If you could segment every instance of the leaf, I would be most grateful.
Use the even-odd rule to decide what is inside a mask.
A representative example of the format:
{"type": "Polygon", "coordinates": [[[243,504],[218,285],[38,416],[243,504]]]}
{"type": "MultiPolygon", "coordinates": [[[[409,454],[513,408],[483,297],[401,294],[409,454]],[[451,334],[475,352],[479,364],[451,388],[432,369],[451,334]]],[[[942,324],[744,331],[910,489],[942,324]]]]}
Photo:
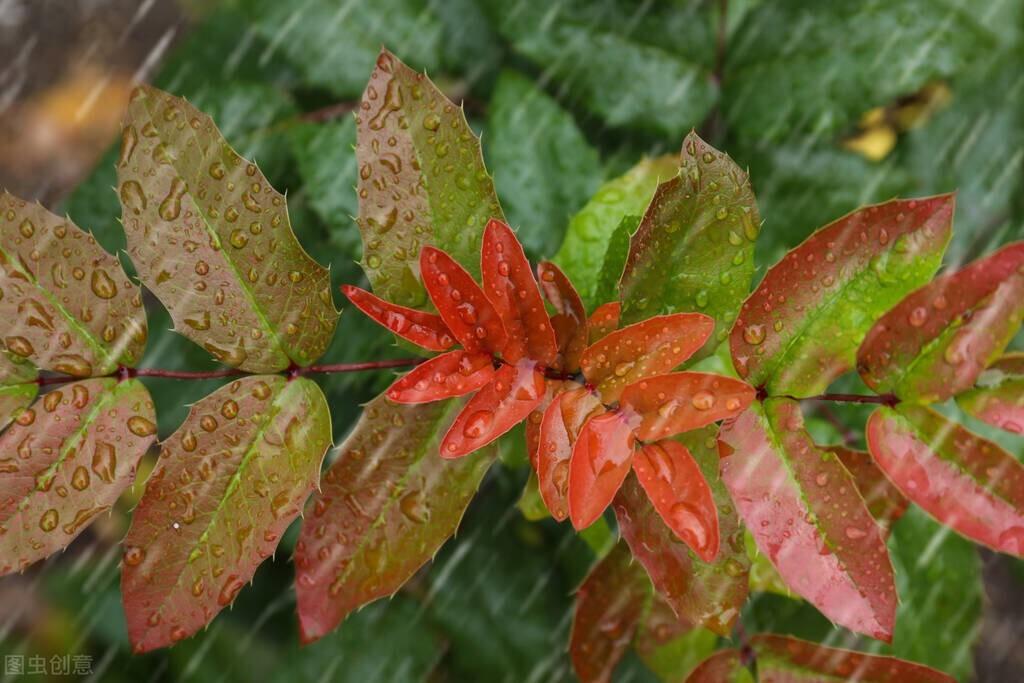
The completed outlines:
{"type": "Polygon", "coordinates": [[[979,377],[978,386],[956,396],[956,400],[961,409],[974,417],[987,423],[1016,434],[1024,433],[1024,354],[1006,354],[987,368],[979,377]]]}
{"type": "Polygon", "coordinates": [[[589,418],[603,413],[605,409],[597,395],[592,391],[576,384],[566,382],[561,393],[556,395],[543,413],[538,441],[536,469],[540,493],[553,518],[562,522],[568,515],[568,491],[570,475],[570,461],[573,451],[573,445],[580,431],[589,418]]]}
{"type": "Polygon", "coordinates": [[[178,331],[201,345],[221,362],[252,372],[275,372],[294,364],[309,365],[321,356],[330,341],[338,318],[331,295],[328,271],[310,258],[293,236],[283,195],[275,191],[255,165],[244,160],[226,143],[211,119],[187,102],[145,85],[134,90],[129,106],[118,169],[119,185],[129,252],[142,280],[168,309],[178,331]],[[176,259],[166,257],[168,245],[174,245],[176,259]]]}
{"type": "Polygon", "coordinates": [[[620,297],[619,283],[624,270],[629,252],[631,238],[642,220],[642,216],[627,215],[623,217],[618,226],[611,235],[599,272],[593,297],[596,302],[618,301],[620,297]]]}
{"type": "Polygon", "coordinates": [[[439,457],[439,442],[461,404],[454,401],[412,406],[395,405],[380,396],[368,404],[360,420],[338,451],[338,458],[322,478],[321,487],[305,517],[295,555],[297,600],[302,641],[315,641],[336,627],[351,611],[378,598],[392,594],[420,568],[455,531],[465,509],[495,457],[493,450],[472,459],[453,461],[439,457]]]}
{"type": "Polygon", "coordinates": [[[941,195],[925,199],[897,200],[862,208],[820,229],[769,270],[756,290],[744,303],[729,338],[733,361],[740,377],[757,387],[764,386],[770,395],[810,396],[824,390],[832,381],[852,366],[857,347],[874,321],[910,291],[928,281],[937,269],[951,231],[954,202],[953,195],[941,195]]]}
{"type": "Polygon", "coordinates": [[[733,649],[724,649],[716,652],[701,663],[694,669],[686,680],[686,683],[757,683],[748,669],[742,664],[740,651],[733,649]]]}
{"type": "Polygon", "coordinates": [[[134,479],[137,463],[156,438],[156,425],[152,402],[146,388],[136,380],[117,381],[111,378],[86,379],[53,389],[21,412],[0,438],[0,575],[21,570],[69,545],[99,514],[109,510],[134,479]]]}
{"type": "Polygon", "coordinates": [[[591,417],[583,427],[574,443],[570,461],[568,495],[569,516],[574,528],[580,530],[587,528],[597,520],[611,503],[629,472],[636,443],[632,416],[616,410],[591,417]]]}
{"type": "Polygon", "coordinates": [[[558,354],[554,366],[564,371],[578,371],[580,358],[589,342],[588,320],[582,299],[569,279],[554,263],[544,261],[537,265],[540,288],[557,313],[551,316],[551,324],[554,329],[558,347],[558,354]]]}
{"type": "Polygon", "coordinates": [[[562,268],[578,290],[589,310],[602,302],[594,297],[600,271],[611,238],[626,215],[641,215],[650,201],[660,179],[677,175],[677,160],[669,155],[656,158],[644,158],[625,174],[603,184],[594,196],[570,221],[563,243],[552,260],[562,268]]]}
{"type": "Polygon", "coordinates": [[[572,116],[528,79],[515,71],[503,71],[499,77],[488,106],[485,144],[487,157],[495,170],[494,181],[511,224],[518,227],[518,236],[528,254],[550,256],[560,245],[568,218],[580,209],[600,184],[603,174],[598,154],[582,134],[572,116]]]}
{"type": "Polygon", "coordinates": [[[456,350],[432,358],[422,363],[393,383],[387,392],[387,397],[393,402],[411,404],[428,402],[465,395],[483,387],[493,379],[495,374],[491,356],[487,354],[456,350]]]}
{"type": "Polygon", "coordinates": [[[70,222],[51,213],[38,204],[30,204],[3,191],[0,200],[0,315],[8,323],[2,339],[7,351],[18,357],[27,359],[38,368],[65,373],[79,378],[108,374],[122,364],[132,366],[141,358],[147,338],[147,326],[140,288],[126,277],[117,258],[104,251],[91,236],[70,222]]]}
{"type": "Polygon", "coordinates": [[[787,584],[836,624],[887,642],[891,641],[897,601],[891,563],[880,531],[856,489],[854,480],[834,454],[817,448],[804,429],[799,404],[791,399],[771,399],[753,406],[722,430],[719,437],[725,445],[721,475],[746,525],[762,553],[766,554],[787,584]]]}
{"type": "Polygon", "coordinates": [[[729,377],[714,374],[694,372],[679,372],[649,377],[627,387],[620,396],[620,404],[637,412],[643,419],[637,430],[637,437],[643,441],[654,441],[703,427],[719,420],[736,417],[755,399],[755,391],[749,385],[729,377]]]}
{"type": "Polygon", "coordinates": [[[1019,328],[1024,317],[1024,241],[1008,246],[955,272],[936,279],[907,296],[877,322],[867,335],[858,353],[857,368],[864,382],[878,393],[893,393],[902,398],[929,402],[942,401],[973,386],[979,374],[1000,355],[1019,328]]]}
{"type": "Polygon", "coordinates": [[[866,429],[868,447],[876,463],[904,495],[942,523],[968,538],[1002,552],[1024,556],[1024,467],[1011,455],[994,443],[972,433],[926,407],[903,403],[894,408],[880,407],[869,418],[866,429]]]}
{"type": "MultiPolygon", "coordinates": [[[[20,412],[24,408],[30,405],[36,397],[39,387],[37,381],[38,373],[34,366],[4,351],[0,351],[0,433],[20,412]]],[[[3,465],[0,461],[0,474],[3,470],[3,465]]]]}
{"type": "Polygon", "coordinates": [[[352,285],[342,285],[342,291],[351,303],[372,319],[398,336],[424,349],[435,351],[445,351],[455,343],[452,333],[441,316],[396,305],[379,298],[368,292],[352,285]]]}
{"type": "Polygon", "coordinates": [[[726,338],[727,328],[735,318],[742,300],[749,290],[754,268],[753,246],[760,229],[760,219],[748,176],[726,155],[713,148],[692,132],[684,139],[678,176],[660,184],[630,243],[629,253],[619,285],[623,322],[630,323],[657,314],[699,310],[714,318],[718,333],[714,338],[715,345],[726,338]]]}
{"type": "Polygon", "coordinates": [[[582,681],[610,681],[615,668],[627,650],[643,616],[651,594],[650,582],[641,565],[635,564],[628,545],[620,540],[608,554],[596,564],[578,590],[569,650],[575,672],[582,681]]]}
{"type": "Polygon", "coordinates": [[[363,266],[376,293],[384,299],[416,308],[425,303],[425,296],[417,274],[421,246],[432,245],[447,252],[474,276],[479,274],[479,254],[484,227],[490,219],[504,220],[490,177],[482,161],[479,140],[468,125],[462,111],[446,98],[428,78],[412,70],[386,50],[381,51],[364,93],[357,118],[357,160],[359,167],[359,225],[363,240],[363,266]]]}
{"type": "Polygon", "coordinates": [[[655,317],[612,332],[594,343],[585,351],[581,359],[581,368],[588,382],[595,385],[606,405],[617,401],[626,387],[642,379],[667,372],[681,363],[701,348],[712,332],[715,323],[709,317],[698,313],[681,313],[655,317]]]}
{"type": "Polygon", "coordinates": [[[588,319],[589,338],[591,344],[595,344],[602,339],[617,329],[621,311],[621,304],[618,302],[610,302],[597,307],[588,319]]]}
{"type": "Polygon", "coordinates": [[[714,650],[719,636],[706,629],[693,627],[689,622],[681,622],[664,599],[655,594],[635,636],[633,646],[642,661],[664,683],[682,683],[702,660],[714,650]]]}
{"type": "Polygon", "coordinates": [[[464,349],[471,352],[497,354],[505,348],[508,338],[502,319],[498,311],[469,273],[446,252],[429,246],[422,249],[419,269],[431,300],[438,310],[443,321],[464,349]]]}
{"type": "Polygon", "coordinates": [[[282,534],[302,510],[303,503],[316,486],[322,460],[331,440],[330,412],[320,388],[309,379],[264,375],[244,377],[223,387],[193,405],[184,424],[162,444],[161,457],[147,484],[124,543],[122,592],[131,643],[136,654],[172,644],[190,636],[208,624],[216,613],[231,603],[262,562],[273,553],[282,534]]]}
{"type": "Polygon", "coordinates": [[[910,503],[874,463],[869,453],[840,446],[832,446],[827,449],[836,455],[855,481],[856,486],[873,518],[886,530],[890,530],[894,522],[901,518],[910,503]]]}

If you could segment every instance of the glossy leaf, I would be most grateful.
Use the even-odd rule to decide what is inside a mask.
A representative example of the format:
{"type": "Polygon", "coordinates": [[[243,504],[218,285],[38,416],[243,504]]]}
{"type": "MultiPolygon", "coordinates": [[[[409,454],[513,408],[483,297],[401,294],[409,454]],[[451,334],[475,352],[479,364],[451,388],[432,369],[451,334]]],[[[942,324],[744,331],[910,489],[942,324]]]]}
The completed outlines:
{"type": "Polygon", "coordinates": [[[428,246],[421,251],[420,270],[425,285],[432,301],[444,322],[466,351],[496,354],[504,348],[508,338],[499,313],[469,273],[446,252],[428,246]]]}
{"type": "Polygon", "coordinates": [[[695,627],[689,622],[678,618],[669,605],[660,595],[655,594],[634,638],[634,651],[662,683],[682,683],[703,659],[715,649],[718,639],[716,634],[706,629],[695,627]]]}
{"type": "Polygon", "coordinates": [[[259,566],[276,548],[280,537],[302,510],[306,499],[316,486],[322,460],[332,438],[329,408],[319,387],[309,379],[265,375],[246,377],[226,385],[195,404],[182,426],[162,444],[161,457],[147,483],[124,544],[122,591],[130,639],[136,653],[173,644],[197,632],[234,599],[259,566]]]}
{"type": "Polygon", "coordinates": [[[612,501],[630,470],[636,440],[633,432],[637,416],[619,411],[611,411],[590,418],[580,432],[574,444],[570,462],[568,495],[569,515],[574,528],[581,530],[587,528],[597,520],[612,501]]]}
{"type": "Polygon", "coordinates": [[[545,391],[540,401],[528,416],[524,424],[524,437],[527,455],[531,466],[536,474],[538,467],[538,456],[541,439],[541,429],[544,415],[553,400],[560,395],[566,382],[557,380],[546,380],[545,385],[545,391]]]}
{"type": "Polygon", "coordinates": [[[1003,552],[1024,556],[1024,465],[996,444],[972,433],[926,407],[903,403],[895,408],[881,407],[868,420],[866,433],[869,449],[877,464],[904,495],[938,520],[968,538],[1003,552]]]}
{"type": "Polygon", "coordinates": [[[296,587],[301,634],[305,642],[317,640],[336,627],[350,612],[378,598],[392,594],[422,566],[455,531],[468,504],[494,457],[493,449],[474,458],[451,461],[439,457],[439,441],[461,405],[456,401],[413,406],[394,405],[379,397],[370,403],[346,441],[339,447],[338,458],[322,478],[321,489],[307,511],[295,553],[296,587]]]}
{"type": "Polygon", "coordinates": [[[897,600],[892,567],[882,535],[855,486],[854,480],[834,454],[817,449],[804,429],[799,403],[789,399],[770,399],[763,404],[756,404],[720,431],[723,446],[722,477],[746,525],[754,537],[761,552],[769,558],[787,584],[836,624],[881,640],[891,641],[897,600]]]}
{"type": "Polygon", "coordinates": [[[828,449],[836,455],[854,479],[856,486],[873,518],[887,531],[903,515],[910,502],[887,478],[873,461],[869,453],[840,446],[833,446],[828,449]]]}
{"type": "Polygon", "coordinates": [[[251,372],[275,372],[294,364],[309,365],[321,356],[331,340],[338,317],[331,294],[329,273],[305,252],[292,231],[284,196],[273,189],[256,165],[242,158],[230,147],[210,117],[187,102],[144,85],[132,92],[117,166],[128,252],[142,280],[169,310],[177,331],[204,347],[220,362],[251,372]]]}
{"type": "Polygon", "coordinates": [[[630,249],[630,241],[633,234],[637,229],[643,216],[635,215],[626,215],[622,220],[609,239],[608,244],[599,273],[594,293],[594,300],[600,302],[617,301],[621,298],[619,285],[630,249]]]}
{"type": "Polygon", "coordinates": [[[659,314],[698,310],[714,318],[716,328],[715,344],[724,340],[744,298],[749,291],[754,269],[753,252],[761,221],[747,174],[728,157],[691,132],[683,143],[679,175],[661,184],[631,240],[629,253],[619,286],[625,324],[659,314]]]}
{"type": "Polygon", "coordinates": [[[820,229],[769,270],[754,293],[745,301],[729,338],[733,361],[739,376],[755,386],[765,386],[770,395],[808,396],[821,392],[836,378],[852,366],[856,350],[873,322],[909,292],[928,281],[938,267],[950,236],[954,204],[953,195],[941,195],[925,199],[892,201],[859,209],[820,229]]]}
{"type": "Polygon", "coordinates": [[[1018,434],[1024,433],[1024,354],[1008,354],[991,365],[980,375],[977,387],[956,396],[957,404],[967,413],[983,421],[1010,432],[1018,434]]]}
{"type": "Polygon", "coordinates": [[[563,521],[568,515],[568,494],[570,463],[574,444],[579,433],[588,419],[604,412],[604,407],[595,393],[586,388],[567,383],[562,393],[555,397],[544,412],[540,426],[536,468],[540,493],[552,516],[558,521],[563,521]]]}
{"type": "Polygon", "coordinates": [[[655,317],[617,330],[598,340],[585,351],[581,360],[581,368],[589,383],[595,385],[606,405],[617,401],[626,387],[642,379],[667,372],[677,366],[701,348],[712,332],[714,325],[713,319],[698,313],[684,313],[655,317]]]}
{"type": "Polygon", "coordinates": [[[611,682],[615,668],[629,647],[651,595],[650,581],[640,564],[634,562],[630,549],[625,542],[619,541],[608,554],[595,565],[578,590],[569,647],[574,670],[581,681],[592,682],[611,682]]]}
{"type": "Polygon", "coordinates": [[[343,285],[342,290],[346,297],[365,314],[398,336],[424,349],[435,351],[445,351],[455,343],[455,339],[442,318],[438,315],[396,305],[379,298],[368,292],[352,285],[343,285]]]}
{"type": "Polygon", "coordinates": [[[421,247],[431,245],[444,250],[475,277],[479,274],[481,240],[486,223],[490,218],[503,219],[492,181],[483,164],[479,140],[471,130],[460,107],[450,102],[426,76],[411,69],[389,52],[382,49],[363,95],[357,117],[357,160],[359,168],[359,222],[364,248],[362,264],[377,295],[405,306],[419,307],[427,302],[417,274],[421,247]]]}
{"type": "Polygon", "coordinates": [[[1008,246],[955,272],[936,279],[910,294],[878,321],[867,335],[858,353],[857,367],[865,383],[879,393],[893,393],[901,398],[925,401],[942,401],[973,386],[979,374],[1000,355],[1019,328],[1024,317],[1024,241],[1008,246]]]}
{"type": "Polygon", "coordinates": [[[495,374],[491,355],[483,353],[471,353],[460,349],[427,360],[393,383],[387,391],[387,397],[392,401],[399,403],[422,403],[466,395],[482,387],[492,380],[495,374]]]}
{"type": "Polygon", "coordinates": [[[580,358],[589,341],[588,320],[583,302],[573,284],[556,264],[543,260],[537,267],[540,286],[545,297],[555,309],[555,313],[551,318],[551,324],[554,329],[558,346],[558,356],[554,365],[564,371],[574,371],[578,369],[580,358]]]}
{"type": "Polygon", "coordinates": [[[126,276],[117,258],[104,251],[92,235],[80,229],[68,220],[51,213],[37,203],[29,203],[3,191],[0,200],[0,316],[6,322],[0,338],[10,354],[26,359],[39,368],[81,377],[108,374],[122,364],[132,366],[141,358],[147,338],[146,318],[140,288],[126,276]]]}
{"type": "Polygon", "coordinates": [[[554,333],[543,302],[537,282],[520,243],[510,228],[500,220],[491,220],[485,229],[481,257],[481,266],[484,292],[501,319],[509,340],[502,351],[504,360],[515,364],[524,357],[545,366],[550,366],[555,360],[558,350],[554,333]]]}
{"type": "Polygon", "coordinates": [[[0,433],[22,409],[30,405],[36,397],[39,387],[36,381],[38,373],[32,364],[6,352],[0,350],[0,433]]]}
{"type": "Polygon", "coordinates": [[[621,303],[616,301],[603,304],[597,307],[588,319],[589,340],[592,345],[596,343],[618,328],[621,311],[621,303]]]}
{"type": "Polygon", "coordinates": [[[146,388],[136,380],[119,381],[109,378],[80,380],[51,390],[21,412],[0,438],[0,575],[20,570],[66,547],[100,514],[109,510],[134,479],[137,463],[156,438],[156,424],[152,401],[146,388]]]}
{"type": "Polygon", "coordinates": [[[621,403],[635,411],[643,418],[637,430],[637,438],[644,441],[654,441],[699,428],[723,419],[735,417],[748,407],[755,397],[755,390],[745,383],[722,375],[694,372],[677,372],[649,377],[627,387],[620,396],[621,403]]]}

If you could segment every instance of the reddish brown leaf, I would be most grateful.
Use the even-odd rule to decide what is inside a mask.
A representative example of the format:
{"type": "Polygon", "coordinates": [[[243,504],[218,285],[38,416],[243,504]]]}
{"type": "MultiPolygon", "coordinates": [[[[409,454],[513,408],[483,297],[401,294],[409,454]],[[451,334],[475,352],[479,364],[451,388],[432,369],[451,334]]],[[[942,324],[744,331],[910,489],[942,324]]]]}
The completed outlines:
{"type": "Polygon", "coordinates": [[[381,299],[366,291],[351,285],[342,285],[341,289],[347,298],[365,314],[395,334],[427,350],[444,351],[451,347],[456,341],[441,316],[393,304],[381,299]]]}
{"type": "Polygon", "coordinates": [[[589,418],[574,444],[570,464],[568,497],[570,520],[577,530],[583,530],[597,520],[612,501],[630,469],[635,442],[633,430],[637,420],[635,415],[618,411],[612,411],[589,418]]]}
{"type": "Polygon", "coordinates": [[[431,300],[449,329],[466,351],[499,354],[506,344],[507,338],[505,329],[498,313],[468,272],[445,252],[428,246],[422,249],[420,260],[421,277],[431,300]]]}
{"type": "Polygon", "coordinates": [[[627,387],[622,393],[620,401],[641,415],[643,420],[637,430],[637,438],[644,441],[654,441],[702,427],[713,422],[739,415],[754,399],[756,393],[752,387],[740,381],[720,375],[694,372],[680,372],[649,377],[627,387]]]}
{"type": "Polygon", "coordinates": [[[668,372],[688,358],[702,346],[714,328],[714,320],[699,313],[682,313],[665,316],[658,316],[612,332],[592,345],[585,351],[581,360],[581,368],[589,383],[596,386],[606,405],[617,401],[625,387],[647,377],[668,372]]]}
{"type": "Polygon", "coordinates": [[[1024,556],[1024,465],[996,444],[972,433],[925,406],[902,403],[895,408],[880,407],[869,417],[866,433],[869,449],[877,464],[904,495],[938,520],[970,539],[1006,553],[1024,556]]]}
{"type": "Polygon", "coordinates": [[[960,394],[956,398],[958,404],[965,412],[987,423],[1015,434],[1024,433],[1024,353],[1005,355],[986,369],[979,378],[977,387],[960,394]]]}
{"type": "MultiPolygon", "coordinates": [[[[686,683],[746,683],[754,681],[753,677],[742,663],[740,651],[735,649],[725,649],[717,652],[703,661],[690,675],[686,680],[686,683]]],[[[817,683],[812,679],[809,683],[817,683]]],[[[784,683],[782,680],[777,683],[784,683]]]]}
{"type": "Polygon", "coordinates": [[[874,519],[885,529],[889,529],[893,523],[903,515],[910,502],[886,477],[873,461],[869,453],[838,446],[833,446],[828,449],[836,455],[853,477],[857,487],[874,519]]]}
{"type": "Polygon", "coordinates": [[[502,355],[509,363],[516,363],[524,357],[546,366],[553,365],[558,352],[555,336],[529,263],[515,234],[505,223],[492,218],[485,229],[481,257],[481,268],[485,295],[489,298],[504,324],[508,339],[502,355]]]}
{"type": "Polygon", "coordinates": [[[589,334],[587,317],[584,305],[580,296],[566,275],[553,263],[545,261],[538,265],[537,270],[541,288],[545,296],[557,312],[551,319],[559,349],[559,356],[555,365],[561,370],[571,372],[578,370],[580,358],[588,343],[589,334]]]}
{"type": "Polygon", "coordinates": [[[556,520],[563,521],[568,514],[568,492],[570,459],[577,434],[589,418],[604,411],[604,407],[593,392],[578,385],[567,383],[567,387],[576,387],[561,394],[553,400],[544,413],[540,428],[537,465],[539,489],[544,502],[556,520]]]}
{"type": "Polygon", "coordinates": [[[887,641],[891,640],[897,600],[892,567],[881,532],[856,489],[853,479],[834,454],[817,449],[804,429],[799,403],[790,399],[770,399],[761,404],[755,404],[721,431],[720,437],[733,452],[722,460],[722,476],[743,519],[762,553],[766,555],[789,586],[836,623],[857,632],[887,641]]]}
{"type": "Polygon", "coordinates": [[[419,365],[393,383],[386,393],[389,399],[398,403],[421,403],[465,395],[482,387],[492,380],[495,374],[491,354],[456,350],[430,359],[419,365]]]}
{"type": "Polygon", "coordinates": [[[621,310],[621,303],[617,301],[603,304],[597,307],[588,319],[589,340],[590,344],[595,344],[613,331],[618,327],[621,310]]]}
{"type": "Polygon", "coordinates": [[[860,347],[856,365],[866,384],[880,393],[894,393],[902,398],[929,401],[942,401],[973,386],[980,373],[1000,355],[1020,326],[1024,311],[1024,242],[1018,242],[974,262],[958,271],[936,279],[906,297],[875,324],[860,347]]]}

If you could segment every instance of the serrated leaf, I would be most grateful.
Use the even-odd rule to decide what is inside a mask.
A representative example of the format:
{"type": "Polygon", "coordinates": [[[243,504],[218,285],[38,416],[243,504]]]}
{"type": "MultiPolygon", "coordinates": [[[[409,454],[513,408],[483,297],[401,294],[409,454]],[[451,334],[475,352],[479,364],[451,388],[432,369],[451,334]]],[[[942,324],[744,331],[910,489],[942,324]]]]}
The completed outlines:
{"type": "Polygon", "coordinates": [[[994,426],[1016,434],[1024,433],[1024,353],[1006,354],[982,372],[978,380],[978,386],[956,396],[956,400],[961,409],[974,417],[994,426]]]}
{"type": "Polygon", "coordinates": [[[420,568],[455,531],[468,504],[495,455],[493,450],[455,461],[440,458],[439,442],[461,406],[455,401],[409,406],[390,404],[382,396],[369,403],[360,421],[339,449],[339,457],[323,477],[321,488],[304,520],[295,558],[299,619],[303,641],[315,641],[337,626],[350,612],[371,601],[392,594],[420,568]]]}
{"type": "MultiPolygon", "coordinates": [[[[37,395],[39,387],[37,382],[38,372],[34,366],[30,363],[8,353],[0,350],[0,433],[22,409],[30,405],[37,395]]],[[[0,460],[0,472],[3,472],[3,464],[0,460]]]]}
{"type": "Polygon", "coordinates": [[[474,276],[480,275],[480,248],[484,228],[490,219],[504,220],[491,179],[483,163],[479,140],[469,126],[461,109],[448,100],[425,75],[412,70],[389,52],[382,49],[363,95],[357,119],[357,160],[359,168],[359,225],[363,240],[363,266],[378,296],[409,307],[421,307],[427,300],[418,275],[420,248],[430,244],[448,253],[474,276]]]}
{"type": "Polygon", "coordinates": [[[562,268],[576,287],[589,310],[605,302],[598,300],[594,296],[600,270],[612,236],[626,215],[641,215],[647,207],[660,180],[675,176],[678,171],[678,160],[669,154],[661,157],[643,159],[624,175],[604,183],[590,200],[570,221],[563,243],[552,260],[562,268]]]}
{"type": "Polygon", "coordinates": [[[925,406],[902,403],[894,408],[880,407],[868,419],[866,433],[869,449],[877,464],[904,495],[938,520],[968,538],[1003,552],[1024,556],[1024,465],[996,444],[972,433],[925,406]]]}
{"type": "Polygon", "coordinates": [[[1024,241],[1008,246],[957,271],[936,279],[910,294],[877,321],[868,333],[858,352],[857,368],[864,382],[878,393],[893,393],[901,398],[926,402],[940,402],[973,386],[979,374],[1000,355],[1019,328],[1024,317],[1024,241]]]}
{"type": "Polygon", "coordinates": [[[239,156],[223,138],[210,117],[183,100],[142,85],[134,91],[129,106],[118,167],[119,187],[129,252],[141,278],[169,310],[177,330],[208,350],[217,360],[250,372],[274,372],[293,364],[308,365],[320,357],[330,341],[338,318],[331,295],[328,271],[310,258],[295,238],[288,219],[284,196],[274,190],[256,166],[239,156]],[[174,247],[176,259],[166,257],[169,245],[174,247]]]}
{"type": "Polygon", "coordinates": [[[715,649],[719,637],[709,630],[693,626],[688,622],[680,621],[664,599],[655,594],[634,638],[633,646],[642,661],[663,683],[682,683],[699,663],[715,649]]]}
{"type": "Polygon", "coordinates": [[[619,284],[628,257],[631,237],[641,222],[642,216],[636,215],[628,215],[623,217],[620,223],[611,234],[599,272],[593,297],[595,301],[600,302],[618,301],[620,297],[619,284]]]}
{"type": "Polygon", "coordinates": [[[719,437],[725,446],[721,475],[744,521],[762,553],[768,556],[787,584],[836,624],[887,642],[891,640],[897,601],[892,567],[882,535],[855,486],[854,480],[834,454],[818,449],[804,429],[799,404],[791,399],[772,399],[755,405],[722,429],[719,437]]]}
{"type": "Polygon", "coordinates": [[[108,377],[78,381],[51,390],[19,414],[0,439],[0,574],[24,570],[27,566],[67,546],[96,516],[110,509],[125,488],[132,483],[139,460],[156,438],[156,424],[152,401],[146,388],[136,380],[118,381],[108,377]]]}
{"type": "Polygon", "coordinates": [[[104,251],[91,236],[69,221],[51,213],[38,204],[31,204],[3,191],[0,198],[0,315],[7,323],[1,339],[10,353],[30,361],[39,368],[81,377],[108,374],[122,364],[132,366],[141,358],[148,334],[140,287],[126,277],[117,258],[104,251]]]}
{"type": "Polygon", "coordinates": [[[887,531],[906,512],[909,502],[904,495],[887,479],[882,471],[874,464],[869,453],[840,446],[832,446],[827,449],[836,455],[856,482],[856,486],[873,518],[887,531]]]}
{"type": "Polygon", "coordinates": [[[728,327],[735,318],[742,300],[749,290],[754,270],[753,247],[760,229],[760,218],[748,175],[726,155],[714,149],[692,131],[683,142],[679,174],[659,186],[630,242],[629,254],[619,283],[623,322],[630,323],[653,315],[686,311],[700,311],[715,319],[717,333],[713,338],[713,346],[725,339],[728,327]]]}
{"type": "Polygon", "coordinates": [[[729,338],[733,362],[740,376],[754,386],[764,386],[770,395],[810,396],[825,389],[832,381],[852,366],[856,350],[873,322],[908,293],[928,281],[937,269],[951,232],[954,203],[953,195],[941,195],[925,199],[897,200],[862,208],[818,230],[769,270],[756,290],[744,303],[729,338]]]}
{"type": "Polygon", "coordinates": [[[146,484],[146,490],[132,517],[132,525],[124,542],[122,589],[130,641],[136,653],[177,643],[207,625],[216,613],[231,603],[262,562],[274,551],[281,535],[302,510],[304,502],[316,486],[322,459],[331,441],[330,412],[322,392],[312,380],[301,377],[290,380],[278,375],[248,376],[223,387],[193,405],[183,425],[163,443],[161,457],[146,484]]]}

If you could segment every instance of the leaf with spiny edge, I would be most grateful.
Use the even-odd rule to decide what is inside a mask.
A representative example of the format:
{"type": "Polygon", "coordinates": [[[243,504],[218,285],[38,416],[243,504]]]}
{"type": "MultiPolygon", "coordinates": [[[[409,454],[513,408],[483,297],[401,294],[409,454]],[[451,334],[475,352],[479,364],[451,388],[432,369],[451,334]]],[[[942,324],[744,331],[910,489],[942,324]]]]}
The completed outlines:
{"type": "Polygon", "coordinates": [[[357,112],[357,146],[359,213],[358,223],[363,239],[363,266],[377,296],[406,306],[421,307],[428,302],[418,275],[421,248],[429,244],[445,251],[474,276],[480,275],[480,247],[485,226],[490,219],[504,220],[491,178],[484,165],[479,140],[469,126],[460,107],[453,104],[424,74],[413,71],[387,50],[381,50],[357,112]]]}
{"type": "Polygon", "coordinates": [[[315,383],[304,377],[289,380],[279,375],[256,375],[234,381],[194,404],[184,424],[162,444],[161,457],[148,480],[125,540],[121,588],[133,651],[144,652],[180,641],[207,625],[220,610],[231,604],[259,566],[275,549],[279,538],[301,511],[308,496],[315,489],[322,461],[331,441],[331,417],[324,395],[315,383]]]}
{"type": "Polygon", "coordinates": [[[636,231],[642,219],[642,215],[628,215],[623,218],[610,237],[599,272],[593,296],[594,300],[599,302],[618,301],[620,297],[619,283],[623,273],[630,250],[630,241],[632,236],[636,231]]]}
{"type": "Polygon", "coordinates": [[[29,203],[3,191],[0,195],[0,317],[6,322],[1,341],[10,353],[29,360],[38,368],[84,377],[108,374],[122,364],[132,366],[140,360],[147,339],[147,326],[140,288],[126,276],[117,258],[103,250],[93,236],[35,203],[29,203]]]}
{"type": "Polygon", "coordinates": [[[629,252],[619,285],[619,294],[623,303],[622,320],[627,324],[658,314],[694,311],[705,313],[715,320],[716,333],[711,340],[711,347],[724,340],[750,287],[754,269],[753,252],[761,221],[748,175],[728,157],[691,132],[683,142],[678,175],[660,184],[636,231],[631,237],[629,252]]]}
{"type": "Polygon", "coordinates": [[[299,244],[291,228],[284,196],[273,189],[256,165],[243,159],[228,145],[210,117],[183,100],[145,85],[134,90],[128,108],[117,169],[128,251],[140,277],[168,309],[178,331],[210,352],[217,360],[249,372],[277,372],[294,363],[303,367],[316,361],[328,347],[338,319],[331,294],[329,272],[310,257],[299,244]]]}
{"type": "Polygon", "coordinates": [[[0,350],[0,434],[20,410],[30,405],[37,395],[39,387],[37,382],[38,372],[32,364],[5,351],[0,350]]]}
{"type": "Polygon", "coordinates": [[[954,195],[940,195],[924,199],[896,200],[861,208],[818,230],[770,269],[755,291],[745,301],[730,334],[731,357],[740,377],[757,387],[765,386],[769,395],[809,396],[820,392],[852,366],[857,348],[875,320],[911,291],[929,281],[937,270],[951,233],[954,204],[954,195]]]}
{"type": "Polygon", "coordinates": [[[41,396],[32,406],[21,411],[0,439],[0,575],[19,570],[67,546],[96,516],[110,509],[134,479],[137,463],[156,438],[156,420],[150,394],[139,381],[94,378],[63,385],[41,396]]]}
{"type": "Polygon", "coordinates": [[[1024,433],[1024,352],[1005,355],[987,368],[979,376],[977,386],[956,396],[957,403],[962,410],[980,420],[1015,434],[1024,433]]]}
{"type": "Polygon", "coordinates": [[[464,402],[454,400],[413,406],[391,404],[382,396],[371,401],[348,438],[338,449],[338,458],[323,477],[320,490],[305,515],[295,556],[299,621],[303,642],[315,641],[336,627],[350,612],[378,598],[391,595],[421,567],[455,531],[486,470],[496,457],[493,448],[474,457],[451,461],[440,457],[440,440],[464,402]]]}

